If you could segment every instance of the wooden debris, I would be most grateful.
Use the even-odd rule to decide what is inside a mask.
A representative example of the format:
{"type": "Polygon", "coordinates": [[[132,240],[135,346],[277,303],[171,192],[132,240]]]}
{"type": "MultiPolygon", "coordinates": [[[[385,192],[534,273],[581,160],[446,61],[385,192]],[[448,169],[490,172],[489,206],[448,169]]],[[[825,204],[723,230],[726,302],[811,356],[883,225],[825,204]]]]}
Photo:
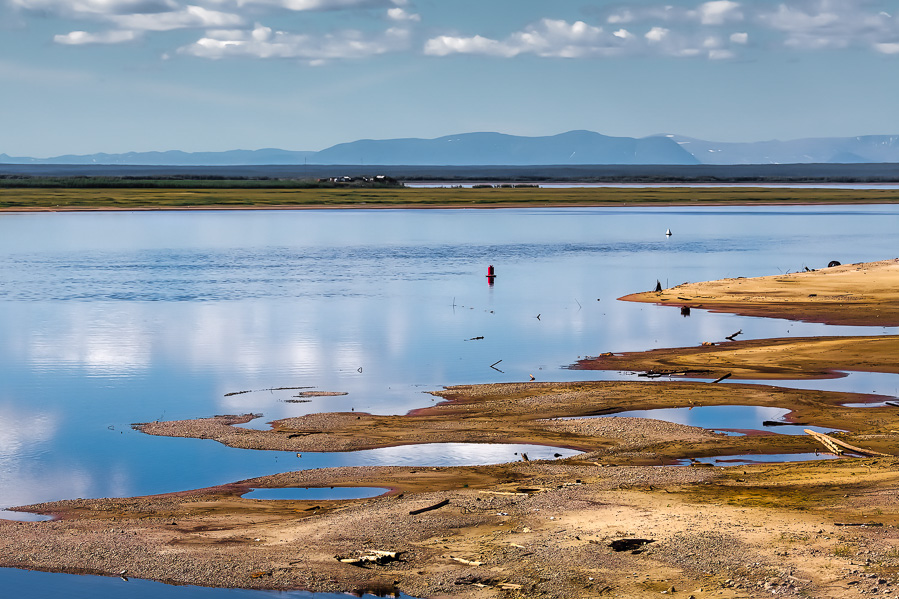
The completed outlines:
{"type": "Polygon", "coordinates": [[[731,373],[727,373],[712,381],[710,382],[713,383],[717,383],[722,381],[728,378],[733,374],[731,373]]]}
{"type": "Polygon", "coordinates": [[[484,565],[484,562],[468,560],[464,558],[450,556],[451,559],[460,563],[471,566],[479,566],[484,565]]]}
{"type": "Polygon", "coordinates": [[[731,335],[724,337],[728,340],[729,340],[733,341],[738,335],[742,334],[742,329],[741,329],[731,335]]]}
{"type": "Polygon", "coordinates": [[[377,550],[368,550],[355,557],[350,557],[334,556],[337,560],[343,563],[360,567],[364,567],[369,564],[378,565],[383,565],[398,560],[400,552],[377,550]]]}
{"type": "Polygon", "coordinates": [[[449,504],[449,500],[445,499],[435,504],[422,508],[410,511],[408,515],[415,515],[426,512],[438,509],[445,506],[449,504]]]}
{"type": "Polygon", "coordinates": [[[521,455],[522,460],[526,462],[530,461],[529,458],[525,452],[522,452],[521,455]]]}
{"type": "Polygon", "coordinates": [[[805,433],[811,435],[827,447],[834,453],[841,456],[845,453],[841,448],[847,449],[855,453],[865,456],[895,457],[888,454],[882,453],[871,450],[864,449],[851,445],[840,440],[818,432],[808,429],[804,429],[805,433]]]}

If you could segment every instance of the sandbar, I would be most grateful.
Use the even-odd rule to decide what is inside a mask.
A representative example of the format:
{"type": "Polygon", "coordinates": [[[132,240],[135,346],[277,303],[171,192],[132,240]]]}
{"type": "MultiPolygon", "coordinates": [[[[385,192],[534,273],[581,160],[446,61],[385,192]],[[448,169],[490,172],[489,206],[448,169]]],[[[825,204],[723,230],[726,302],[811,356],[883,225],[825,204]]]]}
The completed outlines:
{"type": "Polygon", "coordinates": [[[845,336],[760,339],[739,341],[715,340],[712,345],[677,348],[663,348],[640,352],[605,352],[599,356],[582,359],[569,367],[573,369],[592,370],[638,371],[652,375],[670,375],[697,378],[716,378],[727,375],[736,379],[825,379],[845,376],[847,371],[899,373],[899,363],[895,360],[899,352],[899,335],[849,337],[845,336]]]}
{"type": "Polygon", "coordinates": [[[899,304],[896,300],[899,287],[899,258],[874,262],[842,265],[814,270],[752,278],[729,278],[707,282],[685,283],[657,292],[645,292],[626,295],[621,300],[733,313],[742,315],[768,317],[841,325],[899,327],[899,304]]]}

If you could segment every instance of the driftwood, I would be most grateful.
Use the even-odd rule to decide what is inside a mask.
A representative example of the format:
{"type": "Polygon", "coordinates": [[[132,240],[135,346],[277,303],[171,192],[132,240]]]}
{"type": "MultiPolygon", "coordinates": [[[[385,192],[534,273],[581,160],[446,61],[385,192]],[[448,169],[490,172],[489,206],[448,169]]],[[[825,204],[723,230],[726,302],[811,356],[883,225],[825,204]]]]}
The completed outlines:
{"type": "Polygon", "coordinates": [[[444,499],[436,504],[422,508],[417,509],[409,511],[409,515],[415,515],[426,512],[438,509],[445,506],[449,504],[449,499],[444,499]]]}
{"type": "Polygon", "coordinates": [[[840,440],[821,433],[816,432],[809,429],[804,429],[804,432],[811,435],[827,447],[837,455],[841,455],[845,453],[841,448],[847,449],[855,453],[866,456],[894,457],[889,454],[882,453],[871,450],[864,449],[851,445],[840,440]]]}
{"type": "Polygon", "coordinates": [[[733,341],[738,335],[742,334],[742,329],[741,329],[729,336],[726,336],[725,339],[733,341]]]}
{"type": "Polygon", "coordinates": [[[693,369],[671,370],[659,370],[651,369],[649,370],[637,373],[638,377],[657,378],[663,376],[685,376],[693,374],[706,374],[712,372],[704,369],[693,369]]]}
{"type": "Polygon", "coordinates": [[[731,373],[726,373],[715,380],[711,382],[713,383],[717,383],[722,381],[728,378],[733,374],[731,373]]]}
{"type": "Polygon", "coordinates": [[[464,558],[457,557],[451,556],[451,559],[458,562],[466,565],[475,566],[479,566],[484,565],[484,562],[468,560],[464,558]]]}
{"type": "Polygon", "coordinates": [[[889,406],[895,407],[899,407],[899,402],[886,401],[885,404],[889,406]]]}
{"type": "Polygon", "coordinates": [[[369,564],[380,565],[386,564],[398,560],[399,552],[375,550],[369,550],[359,556],[353,557],[348,557],[334,556],[337,560],[343,563],[360,567],[364,567],[369,564]]]}

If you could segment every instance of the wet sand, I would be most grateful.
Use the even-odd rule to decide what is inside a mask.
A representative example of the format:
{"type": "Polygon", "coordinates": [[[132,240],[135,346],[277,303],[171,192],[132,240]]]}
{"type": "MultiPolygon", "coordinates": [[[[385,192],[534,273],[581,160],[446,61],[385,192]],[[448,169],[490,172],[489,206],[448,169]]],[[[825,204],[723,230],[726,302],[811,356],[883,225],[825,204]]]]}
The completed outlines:
{"type": "MultiPolygon", "coordinates": [[[[436,392],[444,402],[406,415],[383,416],[355,413],[319,414],[276,421],[268,432],[238,427],[252,416],[228,416],[137,425],[147,434],[200,437],[237,447],[301,451],[337,451],[428,442],[524,442],[576,448],[586,453],[565,459],[455,468],[364,467],[311,470],[269,476],[215,488],[150,497],[61,501],[24,508],[59,518],[52,522],[0,522],[0,566],[143,577],[184,584],[326,591],[401,591],[420,597],[657,597],[662,593],[685,597],[758,597],[776,595],[837,598],[895,593],[899,580],[899,457],[860,458],[746,466],[658,465],[707,456],[824,451],[811,436],[770,434],[730,436],[679,424],[623,417],[583,418],[629,410],[714,405],[750,405],[788,408],[793,421],[846,430],[832,436],[859,447],[899,455],[899,407],[844,407],[872,398],[864,395],[741,384],[666,382],[531,383],[459,386],[436,392]],[[336,486],[389,487],[389,494],[369,499],[333,501],[253,500],[239,497],[252,487],[336,486]],[[372,555],[371,550],[397,553],[362,567],[337,560],[372,555]],[[638,538],[652,542],[617,552],[611,542],[638,538]]],[[[894,295],[895,260],[784,277],[699,284],[640,301],[705,303],[718,309],[759,304],[779,317],[841,319],[881,325],[894,295]],[[839,293],[853,298],[805,301],[850,284],[839,293]],[[736,301],[728,290],[745,293],[736,301]]],[[[615,356],[616,368],[706,368],[731,371],[734,377],[829,376],[848,367],[896,373],[894,336],[750,341],[707,348],[615,356]]]]}

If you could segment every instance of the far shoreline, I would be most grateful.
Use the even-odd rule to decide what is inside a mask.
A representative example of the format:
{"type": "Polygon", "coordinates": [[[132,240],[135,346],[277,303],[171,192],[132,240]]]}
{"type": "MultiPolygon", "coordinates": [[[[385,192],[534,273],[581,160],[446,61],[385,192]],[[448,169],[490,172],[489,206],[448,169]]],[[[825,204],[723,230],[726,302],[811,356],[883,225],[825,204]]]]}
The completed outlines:
{"type": "Polygon", "coordinates": [[[899,187],[866,187],[862,189],[775,186],[765,187],[723,185],[672,187],[565,187],[489,188],[431,187],[288,189],[194,188],[0,188],[0,212],[160,211],[207,210],[397,209],[463,209],[677,207],[873,205],[899,203],[899,187]]]}

